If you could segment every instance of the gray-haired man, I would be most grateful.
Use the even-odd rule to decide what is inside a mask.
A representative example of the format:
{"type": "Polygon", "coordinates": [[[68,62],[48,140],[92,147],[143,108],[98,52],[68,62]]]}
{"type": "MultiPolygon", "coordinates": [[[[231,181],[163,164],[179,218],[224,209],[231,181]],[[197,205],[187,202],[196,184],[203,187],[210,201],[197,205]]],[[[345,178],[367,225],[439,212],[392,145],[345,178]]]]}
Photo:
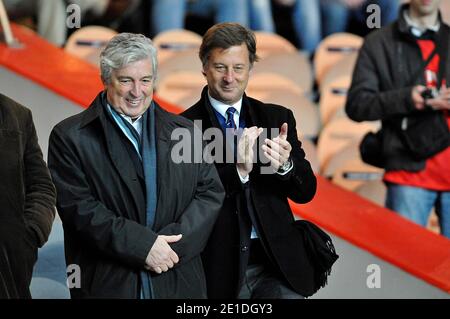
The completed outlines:
{"type": "Polygon", "coordinates": [[[200,254],[204,247],[214,224],[224,196],[223,189],[214,166],[206,163],[190,163],[176,164],[169,158],[174,144],[170,138],[172,130],[183,127],[193,133],[194,127],[190,121],[165,111],[152,100],[153,88],[157,70],[156,51],[150,40],[142,35],[122,33],[112,39],[101,54],[101,72],[105,90],[99,94],[87,110],[63,121],[54,128],[50,137],[49,150],[49,166],[56,185],[58,197],[57,206],[65,229],[66,260],[68,264],[78,264],[81,269],[81,287],[71,288],[71,295],[75,298],[99,297],[116,298],[206,298],[206,288],[200,254]]]}

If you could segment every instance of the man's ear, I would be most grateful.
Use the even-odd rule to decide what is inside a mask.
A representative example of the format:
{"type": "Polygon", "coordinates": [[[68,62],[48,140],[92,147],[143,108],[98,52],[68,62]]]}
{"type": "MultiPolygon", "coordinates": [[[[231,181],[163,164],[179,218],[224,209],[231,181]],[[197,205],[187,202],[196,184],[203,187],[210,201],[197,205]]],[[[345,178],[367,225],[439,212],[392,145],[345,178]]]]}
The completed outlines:
{"type": "Polygon", "coordinates": [[[101,79],[104,89],[106,89],[107,85],[107,84],[104,78],[102,76],[101,79]]]}
{"type": "Polygon", "coordinates": [[[208,62],[205,64],[202,63],[202,69],[201,71],[204,77],[208,76],[207,75],[207,72],[206,71],[208,66],[208,62]]]}

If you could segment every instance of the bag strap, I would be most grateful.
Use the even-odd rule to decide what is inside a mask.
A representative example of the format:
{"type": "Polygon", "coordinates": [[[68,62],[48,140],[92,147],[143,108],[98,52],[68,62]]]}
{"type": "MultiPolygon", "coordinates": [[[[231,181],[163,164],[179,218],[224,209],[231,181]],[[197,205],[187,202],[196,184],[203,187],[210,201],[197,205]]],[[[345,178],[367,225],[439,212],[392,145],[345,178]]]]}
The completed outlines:
{"type": "Polygon", "coordinates": [[[435,47],[431,54],[429,56],[426,61],[424,61],[420,67],[414,74],[411,78],[411,79],[408,86],[414,85],[416,81],[422,74],[428,65],[437,53],[438,52],[437,43],[436,43],[435,47]]]}
{"type": "Polygon", "coordinates": [[[426,60],[422,63],[421,67],[417,70],[411,78],[409,85],[414,85],[416,81],[422,74],[428,65],[437,53],[439,53],[440,61],[438,73],[438,86],[442,85],[442,81],[445,75],[445,70],[448,51],[449,39],[449,35],[446,31],[445,26],[441,25],[441,29],[438,34],[434,37],[435,48],[426,60]]]}
{"type": "MultiPolygon", "coordinates": [[[[422,75],[428,65],[434,57],[438,52],[438,48],[437,41],[435,41],[435,47],[432,52],[428,57],[422,64],[419,69],[415,72],[408,84],[408,86],[413,86],[416,84],[416,80],[422,75]]],[[[403,116],[402,115],[400,123],[399,121],[399,127],[402,131],[406,129],[408,126],[408,116],[403,116]]],[[[442,58],[441,61],[442,63],[442,58]]]]}
{"type": "MultiPolygon", "coordinates": [[[[439,68],[438,73],[438,89],[439,89],[446,75],[446,68],[448,56],[449,39],[450,37],[449,30],[448,26],[444,25],[441,21],[441,29],[439,33],[440,35],[440,39],[435,42],[440,44],[438,49],[440,60],[439,68]]],[[[447,86],[449,86],[449,83],[446,83],[447,86]]],[[[435,45],[438,46],[437,44],[435,45]]]]}

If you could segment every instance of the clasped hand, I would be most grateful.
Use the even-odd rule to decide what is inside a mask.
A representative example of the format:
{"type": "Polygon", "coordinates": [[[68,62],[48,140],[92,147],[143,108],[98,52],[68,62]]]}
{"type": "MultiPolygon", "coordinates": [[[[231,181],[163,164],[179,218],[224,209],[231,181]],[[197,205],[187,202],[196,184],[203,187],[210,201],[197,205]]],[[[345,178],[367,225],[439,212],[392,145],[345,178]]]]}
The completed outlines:
{"type": "Polygon", "coordinates": [[[175,251],[171,248],[169,244],[177,242],[182,238],[182,234],[169,236],[161,235],[158,236],[149,253],[146,259],[145,269],[161,274],[163,272],[165,272],[172,268],[179,262],[179,258],[175,251]]]}

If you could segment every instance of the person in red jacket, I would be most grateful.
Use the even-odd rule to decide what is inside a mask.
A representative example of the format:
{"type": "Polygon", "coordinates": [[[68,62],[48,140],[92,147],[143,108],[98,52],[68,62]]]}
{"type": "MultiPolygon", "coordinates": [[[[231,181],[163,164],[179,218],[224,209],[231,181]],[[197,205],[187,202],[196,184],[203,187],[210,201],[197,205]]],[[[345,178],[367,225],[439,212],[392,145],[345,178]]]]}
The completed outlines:
{"type": "Polygon", "coordinates": [[[442,21],[439,10],[440,0],[413,0],[402,6],[398,20],[394,23],[371,34],[367,37],[359,54],[347,100],[346,111],[349,117],[357,121],[374,120],[382,120],[382,155],[386,172],[383,179],[387,185],[386,207],[421,225],[426,226],[431,210],[435,208],[440,221],[441,233],[450,239],[450,136],[449,132],[450,120],[450,90],[447,86],[450,81],[449,44],[450,28],[442,21]]]}

